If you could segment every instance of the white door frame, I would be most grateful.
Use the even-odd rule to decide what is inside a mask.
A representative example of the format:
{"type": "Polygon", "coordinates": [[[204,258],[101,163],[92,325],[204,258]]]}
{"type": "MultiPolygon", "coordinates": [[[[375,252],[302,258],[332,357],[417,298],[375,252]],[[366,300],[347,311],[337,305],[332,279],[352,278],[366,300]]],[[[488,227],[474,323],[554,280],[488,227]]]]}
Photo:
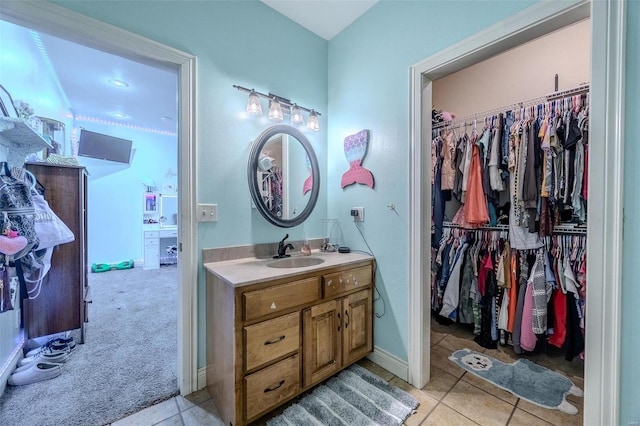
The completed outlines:
{"type": "Polygon", "coordinates": [[[584,424],[618,424],[619,396],[620,312],[623,204],[624,68],[625,62],[625,2],[612,0],[596,1],[573,0],[569,2],[542,1],[455,45],[410,67],[410,229],[408,361],[410,383],[420,389],[428,382],[430,370],[430,271],[431,188],[428,183],[431,167],[430,144],[431,127],[432,81],[511,48],[587,17],[591,16],[590,158],[589,173],[588,269],[587,278],[589,285],[587,305],[584,424]]]}
{"type": "Polygon", "coordinates": [[[197,390],[197,350],[198,346],[197,333],[198,318],[197,299],[197,232],[195,217],[195,208],[197,175],[195,166],[196,116],[196,58],[192,55],[164,45],[100,21],[47,2],[0,2],[0,19],[75,42],[80,44],[151,65],[173,70],[178,72],[178,141],[179,235],[178,289],[178,384],[181,394],[185,395],[197,390]]]}

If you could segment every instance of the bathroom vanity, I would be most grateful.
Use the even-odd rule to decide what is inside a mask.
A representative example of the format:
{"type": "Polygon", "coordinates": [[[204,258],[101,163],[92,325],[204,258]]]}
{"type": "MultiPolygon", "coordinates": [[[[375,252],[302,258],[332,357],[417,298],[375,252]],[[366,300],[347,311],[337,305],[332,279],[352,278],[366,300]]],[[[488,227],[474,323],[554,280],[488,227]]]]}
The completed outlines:
{"type": "Polygon", "coordinates": [[[373,305],[374,259],[370,256],[357,253],[346,254],[313,252],[312,257],[298,256],[278,260],[268,259],[243,259],[206,263],[207,277],[207,385],[225,425],[239,426],[252,422],[370,353],[373,347],[373,305]]]}

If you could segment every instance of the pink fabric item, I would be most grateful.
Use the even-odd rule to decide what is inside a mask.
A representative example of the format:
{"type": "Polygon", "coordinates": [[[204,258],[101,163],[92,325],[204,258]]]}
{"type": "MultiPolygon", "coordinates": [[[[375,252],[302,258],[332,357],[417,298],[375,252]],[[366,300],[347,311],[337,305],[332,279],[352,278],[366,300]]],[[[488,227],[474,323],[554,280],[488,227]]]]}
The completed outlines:
{"type": "Polygon", "coordinates": [[[522,314],[521,333],[520,344],[521,348],[527,351],[532,351],[535,349],[537,338],[533,331],[533,286],[531,282],[527,284],[522,314]]]}
{"type": "Polygon", "coordinates": [[[13,255],[25,248],[28,243],[27,239],[23,236],[18,236],[14,238],[10,238],[4,235],[0,235],[0,253],[7,255],[13,255]]]}

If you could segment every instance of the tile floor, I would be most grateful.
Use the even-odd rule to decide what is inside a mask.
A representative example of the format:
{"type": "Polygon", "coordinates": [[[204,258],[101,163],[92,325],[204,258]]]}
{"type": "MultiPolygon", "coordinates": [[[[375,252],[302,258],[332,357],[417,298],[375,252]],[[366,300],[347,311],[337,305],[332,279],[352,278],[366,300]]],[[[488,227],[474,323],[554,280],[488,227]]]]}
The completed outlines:
{"type": "MultiPolygon", "coordinates": [[[[471,333],[453,326],[446,327],[434,323],[432,327],[431,380],[423,389],[417,389],[370,361],[364,360],[359,363],[384,379],[414,395],[421,402],[417,412],[407,419],[405,426],[432,425],[443,426],[482,425],[582,425],[583,399],[569,395],[568,400],[580,410],[577,415],[571,415],[555,410],[546,409],[522,400],[463,370],[447,358],[453,351],[467,347],[480,352],[484,352],[502,361],[511,363],[518,358],[509,347],[487,350],[473,342],[471,333]]],[[[206,389],[184,397],[178,396],[143,410],[116,422],[111,426],[201,426],[224,426],[206,389]]],[[[546,367],[562,372],[579,387],[584,390],[583,375],[583,363],[579,361],[567,362],[561,357],[551,357],[540,355],[528,357],[546,367]]],[[[255,423],[262,426],[269,416],[255,423]]]]}

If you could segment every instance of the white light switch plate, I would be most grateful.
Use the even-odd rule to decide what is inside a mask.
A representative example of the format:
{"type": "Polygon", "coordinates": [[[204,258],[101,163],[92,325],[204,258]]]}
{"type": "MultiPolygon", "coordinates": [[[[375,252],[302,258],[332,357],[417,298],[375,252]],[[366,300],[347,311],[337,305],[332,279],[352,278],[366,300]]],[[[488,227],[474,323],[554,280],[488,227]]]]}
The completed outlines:
{"type": "Polygon", "coordinates": [[[197,222],[216,222],[218,219],[218,204],[198,204],[197,215],[197,222]]]}

